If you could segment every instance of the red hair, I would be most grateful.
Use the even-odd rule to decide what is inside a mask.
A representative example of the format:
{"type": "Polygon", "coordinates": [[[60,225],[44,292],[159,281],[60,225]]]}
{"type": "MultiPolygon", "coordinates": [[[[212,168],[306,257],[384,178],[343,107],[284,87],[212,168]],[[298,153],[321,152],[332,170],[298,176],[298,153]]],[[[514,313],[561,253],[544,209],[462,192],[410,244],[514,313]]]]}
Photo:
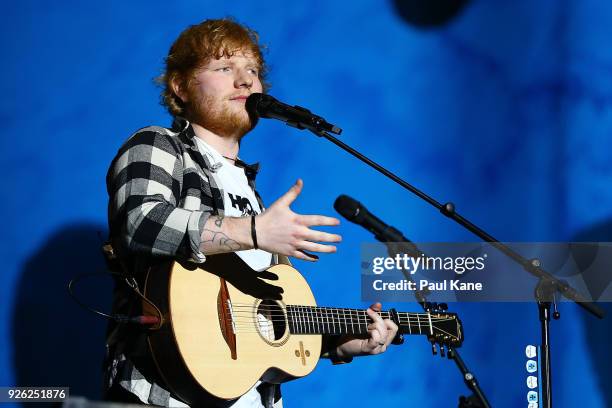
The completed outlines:
{"type": "Polygon", "coordinates": [[[257,32],[229,18],[213,20],[206,20],[196,25],[192,25],[182,32],[171,47],[165,61],[165,72],[156,80],[162,87],[161,102],[173,116],[184,115],[186,110],[185,104],[173,90],[171,84],[175,80],[184,89],[188,89],[190,81],[195,71],[213,59],[232,56],[237,52],[242,52],[253,55],[258,65],[259,77],[266,92],[269,87],[265,80],[267,70],[257,32]]]}

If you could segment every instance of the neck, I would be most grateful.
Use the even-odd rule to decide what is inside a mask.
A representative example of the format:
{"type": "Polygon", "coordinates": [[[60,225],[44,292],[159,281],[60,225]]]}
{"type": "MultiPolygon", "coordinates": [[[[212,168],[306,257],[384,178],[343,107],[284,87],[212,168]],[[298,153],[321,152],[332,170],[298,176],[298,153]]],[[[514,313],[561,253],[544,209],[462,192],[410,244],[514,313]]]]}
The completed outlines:
{"type": "MultiPolygon", "coordinates": [[[[310,306],[286,305],[290,331],[295,334],[367,334],[371,320],[366,311],[361,309],[334,308],[310,306]]],[[[413,313],[399,312],[398,316],[400,325],[399,332],[405,334],[412,334],[433,335],[434,324],[439,320],[439,316],[428,313],[413,313]]],[[[389,312],[381,311],[379,315],[384,318],[390,318],[389,312]]]]}
{"type": "Polygon", "coordinates": [[[223,156],[233,159],[237,157],[240,145],[239,143],[239,139],[234,137],[225,137],[218,135],[203,127],[195,123],[192,123],[195,135],[218,151],[223,156]]]}

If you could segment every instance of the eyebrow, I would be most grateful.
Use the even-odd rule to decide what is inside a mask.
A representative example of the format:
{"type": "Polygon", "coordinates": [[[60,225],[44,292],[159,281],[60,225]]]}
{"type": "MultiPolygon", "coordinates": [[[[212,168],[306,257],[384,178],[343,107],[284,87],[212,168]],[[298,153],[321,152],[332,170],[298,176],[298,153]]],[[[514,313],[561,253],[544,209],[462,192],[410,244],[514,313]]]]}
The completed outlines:
{"type": "MultiPolygon", "coordinates": [[[[223,58],[221,59],[211,59],[206,65],[206,66],[217,65],[222,65],[226,64],[235,65],[237,63],[228,58],[223,58]]],[[[250,60],[246,62],[245,67],[250,68],[255,68],[259,71],[261,69],[261,65],[255,60],[250,60]]]]}

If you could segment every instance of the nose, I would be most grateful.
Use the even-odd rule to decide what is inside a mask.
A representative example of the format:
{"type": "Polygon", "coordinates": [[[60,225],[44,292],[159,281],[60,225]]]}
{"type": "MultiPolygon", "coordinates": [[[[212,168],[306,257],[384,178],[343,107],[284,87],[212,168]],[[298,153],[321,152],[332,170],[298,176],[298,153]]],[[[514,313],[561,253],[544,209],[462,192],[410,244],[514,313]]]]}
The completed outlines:
{"type": "Polygon", "coordinates": [[[249,89],[252,87],[253,83],[253,79],[252,77],[247,70],[242,69],[237,71],[237,75],[235,79],[235,87],[238,88],[245,88],[249,89]]]}

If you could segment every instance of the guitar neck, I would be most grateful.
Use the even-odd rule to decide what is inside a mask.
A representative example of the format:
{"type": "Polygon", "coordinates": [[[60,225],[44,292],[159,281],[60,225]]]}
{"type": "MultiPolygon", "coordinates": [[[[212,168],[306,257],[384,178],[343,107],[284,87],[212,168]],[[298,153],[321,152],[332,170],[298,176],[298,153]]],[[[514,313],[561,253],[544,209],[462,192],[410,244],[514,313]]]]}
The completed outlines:
{"type": "MultiPolygon", "coordinates": [[[[369,325],[372,321],[365,310],[359,309],[286,305],[286,309],[290,332],[294,334],[319,334],[342,335],[346,334],[363,335],[367,334],[369,325]]],[[[399,331],[403,334],[426,335],[434,335],[435,323],[439,318],[437,313],[418,313],[398,312],[399,324],[399,331]]],[[[390,319],[390,312],[382,311],[377,313],[384,319],[390,319]]]]}

